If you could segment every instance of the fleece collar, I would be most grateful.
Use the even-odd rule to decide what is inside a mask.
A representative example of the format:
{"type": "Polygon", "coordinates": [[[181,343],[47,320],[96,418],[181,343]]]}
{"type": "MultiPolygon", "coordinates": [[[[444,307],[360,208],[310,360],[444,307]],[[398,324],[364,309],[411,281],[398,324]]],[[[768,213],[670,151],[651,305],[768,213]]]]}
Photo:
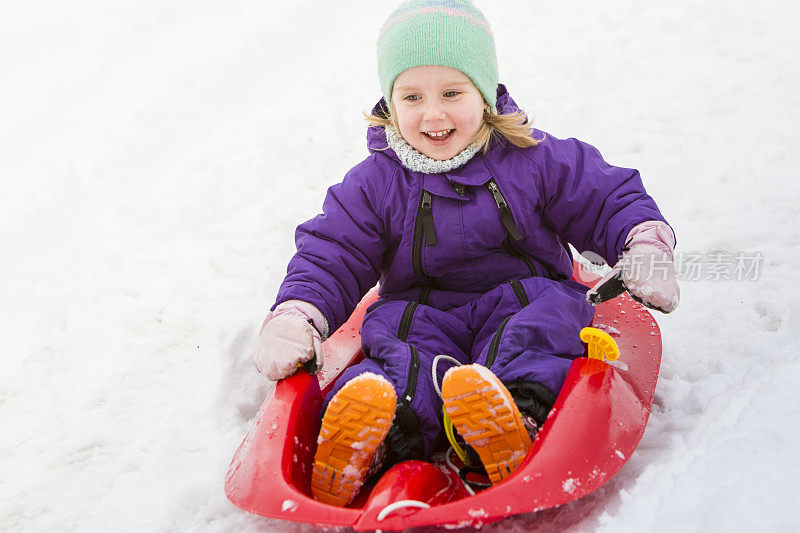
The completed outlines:
{"type": "Polygon", "coordinates": [[[464,165],[478,152],[478,148],[471,146],[468,147],[454,157],[447,160],[436,160],[425,155],[414,148],[404,140],[392,126],[384,127],[388,145],[395,153],[403,165],[410,170],[426,174],[439,174],[451,171],[464,165]]]}

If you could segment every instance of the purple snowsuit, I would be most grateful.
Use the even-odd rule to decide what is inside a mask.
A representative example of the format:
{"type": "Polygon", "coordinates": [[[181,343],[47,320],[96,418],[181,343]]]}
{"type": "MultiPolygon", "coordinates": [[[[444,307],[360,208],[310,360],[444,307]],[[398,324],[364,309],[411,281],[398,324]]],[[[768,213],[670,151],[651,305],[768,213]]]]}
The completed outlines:
{"type": "MultiPolygon", "coordinates": [[[[522,412],[542,422],[560,390],[572,360],[584,352],[577,332],[591,322],[594,310],[584,299],[585,287],[569,280],[574,267],[568,241],[580,251],[592,251],[615,265],[632,227],[647,220],[665,221],[651,197],[647,195],[637,171],[608,165],[594,147],[573,139],[560,140],[536,130],[535,137],[546,139],[534,148],[517,148],[503,139],[494,139],[486,153],[478,153],[461,168],[442,174],[422,174],[406,169],[388,146],[382,127],[369,127],[367,137],[370,156],[349,171],[342,182],[329,188],[322,214],[298,226],[296,236],[297,253],[290,262],[275,304],[294,299],[310,302],[321,310],[333,331],[343,323],[366,292],[380,280],[380,299],[368,309],[360,331],[366,360],[346,370],[325,402],[348,380],[367,371],[386,376],[398,392],[398,411],[387,441],[395,460],[427,456],[441,436],[441,401],[434,388],[431,373],[432,359],[442,353],[464,362],[487,365],[509,389],[522,412]]],[[[503,85],[499,85],[497,107],[502,115],[519,111],[503,85]]],[[[443,361],[437,367],[439,385],[451,363],[443,361]]],[[[386,109],[382,99],[375,110],[386,109]]]]}

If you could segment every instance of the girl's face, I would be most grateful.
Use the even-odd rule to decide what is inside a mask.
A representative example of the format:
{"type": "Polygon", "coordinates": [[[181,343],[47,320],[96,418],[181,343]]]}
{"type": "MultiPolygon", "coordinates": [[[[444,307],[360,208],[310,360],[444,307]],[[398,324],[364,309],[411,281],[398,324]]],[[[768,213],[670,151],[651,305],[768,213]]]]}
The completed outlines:
{"type": "Polygon", "coordinates": [[[414,148],[428,157],[438,160],[447,160],[457,155],[471,144],[483,121],[484,100],[482,95],[467,75],[450,67],[430,65],[414,67],[404,71],[395,80],[391,96],[393,112],[403,138],[414,148]]]}

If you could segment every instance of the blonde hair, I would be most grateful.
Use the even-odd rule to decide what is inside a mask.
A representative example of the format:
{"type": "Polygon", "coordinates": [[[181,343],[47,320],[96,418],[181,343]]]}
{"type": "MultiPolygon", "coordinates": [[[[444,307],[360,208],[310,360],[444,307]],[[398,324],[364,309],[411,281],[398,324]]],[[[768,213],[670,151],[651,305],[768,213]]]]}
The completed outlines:
{"type": "MultiPolygon", "coordinates": [[[[499,135],[517,147],[526,148],[536,146],[545,139],[533,139],[533,127],[526,113],[521,111],[509,114],[495,114],[490,107],[487,103],[484,109],[482,123],[470,145],[486,153],[492,139],[499,135]]],[[[395,114],[382,107],[372,114],[363,113],[370,126],[392,127],[400,134],[399,126],[395,118],[395,114]]],[[[395,107],[392,103],[392,112],[395,107]]]]}

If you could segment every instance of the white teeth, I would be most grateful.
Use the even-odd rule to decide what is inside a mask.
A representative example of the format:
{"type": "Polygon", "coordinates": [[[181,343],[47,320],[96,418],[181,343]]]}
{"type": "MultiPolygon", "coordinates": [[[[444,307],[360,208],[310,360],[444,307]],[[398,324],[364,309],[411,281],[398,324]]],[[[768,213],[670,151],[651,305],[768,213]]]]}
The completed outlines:
{"type": "Polygon", "coordinates": [[[446,131],[434,132],[426,132],[426,135],[436,138],[442,138],[448,135],[452,130],[444,130],[446,131]]]}

